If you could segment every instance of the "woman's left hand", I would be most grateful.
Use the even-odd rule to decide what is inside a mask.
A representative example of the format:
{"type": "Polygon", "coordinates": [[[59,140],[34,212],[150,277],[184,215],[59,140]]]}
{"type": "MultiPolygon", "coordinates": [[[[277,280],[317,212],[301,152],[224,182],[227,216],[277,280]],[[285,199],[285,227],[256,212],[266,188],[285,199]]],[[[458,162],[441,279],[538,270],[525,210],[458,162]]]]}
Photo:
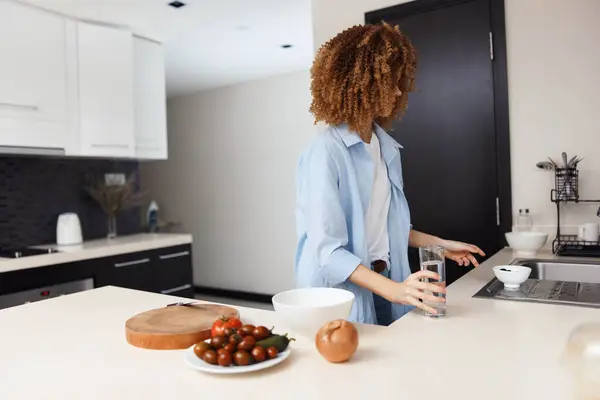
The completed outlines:
{"type": "Polygon", "coordinates": [[[461,266],[468,266],[472,264],[473,266],[477,267],[480,265],[474,255],[474,253],[485,257],[485,253],[478,247],[474,245],[455,241],[451,241],[447,240],[442,245],[445,249],[445,257],[456,262],[461,266]]]}

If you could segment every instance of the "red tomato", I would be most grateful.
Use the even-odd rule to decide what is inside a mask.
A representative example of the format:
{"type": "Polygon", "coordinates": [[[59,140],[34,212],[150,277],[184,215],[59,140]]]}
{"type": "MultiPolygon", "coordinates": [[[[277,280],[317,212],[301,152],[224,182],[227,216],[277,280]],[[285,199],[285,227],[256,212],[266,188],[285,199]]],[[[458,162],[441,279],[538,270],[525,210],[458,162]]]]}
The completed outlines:
{"type": "Polygon", "coordinates": [[[224,336],[224,328],[234,328],[238,329],[242,326],[242,322],[237,318],[230,318],[222,317],[214,322],[212,326],[211,332],[211,336],[224,336]]]}
{"type": "Polygon", "coordinates": [[[226,323],[226,326],[231,328],[235,328],[236,330],[242,327],[242,325],[243,325],[241,320],[237,318],[229,318],[226,323]]]}

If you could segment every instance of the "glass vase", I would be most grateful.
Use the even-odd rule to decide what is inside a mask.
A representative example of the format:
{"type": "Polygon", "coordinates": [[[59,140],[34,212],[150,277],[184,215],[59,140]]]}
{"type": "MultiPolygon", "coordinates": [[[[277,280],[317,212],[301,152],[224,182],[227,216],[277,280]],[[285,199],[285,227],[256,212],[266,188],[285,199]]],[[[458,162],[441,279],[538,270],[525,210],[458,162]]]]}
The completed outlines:
{"type": "Polygon", "coordinates": [[[116,215],[109,215],[108,218],[108,231],[107,238],[109,239],[113,239],[117,237],[117,220],[116,215]]]}

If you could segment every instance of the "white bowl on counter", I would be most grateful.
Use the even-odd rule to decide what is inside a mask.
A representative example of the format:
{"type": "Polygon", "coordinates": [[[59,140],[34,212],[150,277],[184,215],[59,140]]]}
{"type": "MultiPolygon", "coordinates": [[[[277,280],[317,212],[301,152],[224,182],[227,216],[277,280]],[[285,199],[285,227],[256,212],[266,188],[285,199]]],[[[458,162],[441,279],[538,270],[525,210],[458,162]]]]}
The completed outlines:
{"type": "Polygon", "coordinates": [[[539,232],[509,232],[504,235],[510,247],[515,251],[518,256],[525,257],[535,257],[538,251],[543,248],[546,243],[548,238],[548,234],[539,232]]]}
{"type": "Polygon", "coordinates": [[[500,265],[493,268],[495,276],[503,283],[506,289],[518,290],[521,284],[527,280],[531,273],[531,268],[522,266],[506,265],[500,265]]]}
{"type": "Polygon", "coordinates": [[[321,326],[328,322],[338,319],[345,319],[349,316],[355,296],[352,292],[345,290],[336,288],[332,288],[314,287],[316,288],[305,288],[295,289],[279,293],[272,297],[272,302],[277,316],[286,326],[293,330],[290,334],[298,333],[308,338],[313,339],[321,326]]]}

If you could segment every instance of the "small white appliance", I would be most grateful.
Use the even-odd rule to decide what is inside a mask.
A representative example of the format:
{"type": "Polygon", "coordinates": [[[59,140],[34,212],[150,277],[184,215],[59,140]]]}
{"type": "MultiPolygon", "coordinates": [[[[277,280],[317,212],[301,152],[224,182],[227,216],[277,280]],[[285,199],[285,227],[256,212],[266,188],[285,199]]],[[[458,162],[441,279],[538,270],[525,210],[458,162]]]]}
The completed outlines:
{"type": "Polygon", "coordinates": [[[600,233],[600,229],[599,224],[593,223],[586,223],[578,227],[578,238],[581,240],[591,242],[597,242],[599,238],[600,233]]]}
{"type": "Polygon", "coordinates": [[[82,233],[80,221],[78,215],[74,213],[64,213],[59,215],[57,223],[56,234],[58,245],[74,245],[82,243],[82,233]]]}

